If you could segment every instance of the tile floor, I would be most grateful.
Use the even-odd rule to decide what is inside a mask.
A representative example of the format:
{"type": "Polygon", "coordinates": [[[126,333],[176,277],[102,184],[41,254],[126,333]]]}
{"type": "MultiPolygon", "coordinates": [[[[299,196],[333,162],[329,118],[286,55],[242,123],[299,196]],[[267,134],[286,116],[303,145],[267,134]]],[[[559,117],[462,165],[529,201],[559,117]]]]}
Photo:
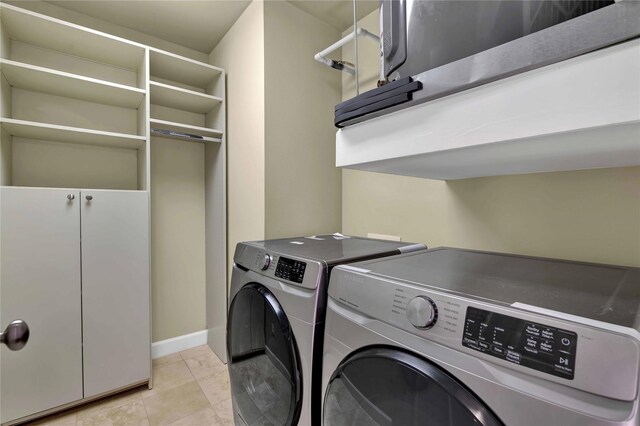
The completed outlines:
{"type": "Polygon", "coordinates": [[[43,426],[81,426],[108,425],[112,426],[161,425],[199,426],[220,425],[233,425],[231,398],[227,368],[206,345],[157,359],[153,361],[154,387],[151,391],[146,386],[138,388],[44,418],[29,424],[43,426]]]}

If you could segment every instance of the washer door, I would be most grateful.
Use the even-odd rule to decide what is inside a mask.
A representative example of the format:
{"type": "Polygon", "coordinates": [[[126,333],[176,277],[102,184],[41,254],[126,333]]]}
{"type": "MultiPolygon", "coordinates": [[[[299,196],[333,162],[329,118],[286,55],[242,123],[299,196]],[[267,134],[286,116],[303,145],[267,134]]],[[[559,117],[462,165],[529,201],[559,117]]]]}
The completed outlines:
{"type": "Polygon", "coordinates": [[[240,424],[238,414],[246,424],[258,423],[263,424],[292,425],[298,422],[302,401],[302,377],[298,352],[290,324],[282,308],[273,294],[265,287],[256,283],[251,283],[244,286],[235,296],[230,306],[227,330],[227,346],[230,381],[236,419],[236,424],[240,424]]]}
{"type": "Polygon", "coordinates": [[[474,395],[454,378],[430,362],[408,353],[388,348],[371,348],[355,353],[340,364],[330,380],[325,396],[323,418],[323,425],[401,425],[405,426],[414,425],[460,426],[473,425],[503,425],[492,412],[474,395]]]}

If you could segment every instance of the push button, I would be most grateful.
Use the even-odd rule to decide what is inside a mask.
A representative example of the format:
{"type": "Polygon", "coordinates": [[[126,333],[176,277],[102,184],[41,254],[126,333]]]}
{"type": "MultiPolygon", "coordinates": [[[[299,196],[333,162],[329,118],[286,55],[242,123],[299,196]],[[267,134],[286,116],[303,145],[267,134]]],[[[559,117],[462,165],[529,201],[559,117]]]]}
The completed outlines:
{"type": "Polygon", "coordinates": [[[506,352],[507,351],[503,348],[498,346],[493,346],[492,351],[497,354],[501,356],[504,356],[506,352]]]}
{"type": "Polygon", "coordinates": [[[527,323],[525,330],[528,335],[532,336],[539,337],[541,333],[541,330],[537,325],[529,323],[528,325],[527,323]]]}
{"type": "Polygon", "coordinates": [[[551,354],[553,354],[553,346],[551,342],[542,340],[539,347],[541,352],[551,354]]]}

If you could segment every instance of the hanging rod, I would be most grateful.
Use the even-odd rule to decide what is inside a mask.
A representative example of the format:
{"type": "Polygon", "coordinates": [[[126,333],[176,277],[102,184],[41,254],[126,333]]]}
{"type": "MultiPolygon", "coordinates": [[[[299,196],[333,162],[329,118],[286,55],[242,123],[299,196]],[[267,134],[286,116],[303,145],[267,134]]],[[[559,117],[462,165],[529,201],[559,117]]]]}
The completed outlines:
{"type": "Polygon", "coordinates": [[[314,56],[315,60],[332,68],[347,72],[352,75],[355,75],[355,68],[341,61],[338,61],[327,58],[327,55],[340,48],[354,39],[354,34],[368,38],[379,43],[381,38],[363,28],[358,28],[356,32],[351,32],[347,35],[338,41],[314,56]]]}

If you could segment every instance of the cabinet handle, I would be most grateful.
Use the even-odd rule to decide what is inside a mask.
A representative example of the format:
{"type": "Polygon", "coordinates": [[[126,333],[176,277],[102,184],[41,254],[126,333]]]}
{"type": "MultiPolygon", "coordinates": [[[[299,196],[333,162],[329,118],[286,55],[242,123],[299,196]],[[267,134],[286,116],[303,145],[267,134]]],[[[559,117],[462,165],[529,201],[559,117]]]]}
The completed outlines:
{"type": "Polygon", "coordinates": [[[68,194],[67,197],[68,200],[71,201],[75,199],[75,195],[73,194],[68,194]]]}
{"type": "Polygon", "coordinates": [[[92,195],[88,195],[85,197],[87,201],[91,201],[93,198],[93,196],[92,195]]]}
{"type": "Polygon", "coordinates": [[[15,351],[22,349],[27,343],[30,333],[28,325],[23,320],[14,320],[8,325],[4,331],[0,332],[0,343],[6,345],[10,350],[15,351]]]}

